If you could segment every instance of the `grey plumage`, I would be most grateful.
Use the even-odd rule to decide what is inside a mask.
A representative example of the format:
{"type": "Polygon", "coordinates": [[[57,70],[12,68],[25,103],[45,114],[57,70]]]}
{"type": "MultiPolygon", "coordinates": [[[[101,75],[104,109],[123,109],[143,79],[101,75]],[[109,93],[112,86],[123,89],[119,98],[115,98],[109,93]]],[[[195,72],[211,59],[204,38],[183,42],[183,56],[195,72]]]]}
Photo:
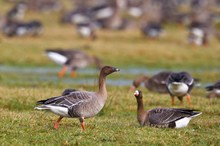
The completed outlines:
{"type": "Polygon", "coordinates": [[[205,97],[210,98],[217,98],[215,97],[219,98],[220,96],[220,81],[218,81],[213,84],[206,86],[205,88],[208,92],[207,96],[205,97]]]}
{"type": "Polygon", "coordinates": [[[190,93],[194,86],[194,80],[190,74],[186,72],[178,72],[176,73],[174,72],[170,74],[167,79],[166,84],[168,91],[172,99],[172,105],[174,105],[174,97],[176,96],[182,103],[184,95],[185,96],[187,96],[188,103],[190,106],[190,93]]]}
{"type": "Polygon", "coordinates": [[[76,76],[75,71],[80,68],[84,68],[89,65],[96,65],[97,68],[100,69],[103,67],[102,61],[98,58],[96,56],[92,56],[82,51],[74,49],[62,49],[59,48],[55,49],[47,49],[46,52],[49,58],[58,64],[62,65],[63,67],[61,71],[58,73],[59,77],[63,77],[64,73],[66,72],[67,68],[70,68],[72,72],[72,77],[74,77],[76,76]]]}
{"type": "Polygon", "coordinates": [[[137,118],[141,126],[149,126],[161,128],[181,128],[187,126],[189,122],[192,118],[197,116],[201,114],[201,112],[189,109],[173,108],[156,108],[146,111],[144,111],[143,103],[142,98],[142,92],[139,90],[137,90],[134,94],[136,98],[137,102],[137,118]]]}
{"type": "Polygon", "coordinates": [[[100,72],[99,79],[99,89],[97,92],[81,91],[73,89],[68,89],[64,90],[61,96],[54,97],[47,99],[38,101],[37,104],[42,104],[39,106],[35,107],[35,109],[42,110],[49,110],[54,113],[60,116],[60,117],[53,127],[58,130],[58,125],[61,120],[63,117],[78,118],[80,119],[81,125],[84,131],[84,119],[87,118],[92,117],[99,113],[104,106],[107,99],[107,92],[105,82],[105,77],[111,73],[119,71],[119,69],[112,67],[108,66],[104,66],[100,72]]]}
{"type": "Polygon", "coordinates": [[[161,72],[160,72],[156,74],[151,77],[150,77],[143,75],[142,75],[138,77],[134,80],[131,88],[137,88],[143,81],[144,83],[144,85],[148,90],[160,93],[168,93],[167,86],[166,88],[166,83],[167,77],[172,73],[168,71],[163,71],[161,72]]]}

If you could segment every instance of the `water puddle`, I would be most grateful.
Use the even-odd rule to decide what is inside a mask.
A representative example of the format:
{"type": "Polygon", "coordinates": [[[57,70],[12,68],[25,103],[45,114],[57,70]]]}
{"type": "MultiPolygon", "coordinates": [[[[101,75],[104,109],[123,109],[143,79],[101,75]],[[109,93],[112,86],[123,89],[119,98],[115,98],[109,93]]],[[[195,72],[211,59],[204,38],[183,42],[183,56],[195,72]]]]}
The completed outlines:
{"type": "MultiPolygon", "coordinates": [[[[99,72],[97,69],[93,68],[89,68],[81,69],[77,70],[77,74],[80,74],[80,78],[71,79],[69,71],[65,76],[65,77],[61,79],[57,77],[57,74],[61,68],[60,66],[54,67],[20,67],[12,66],[0,65],[0,73],[9,74],[13,74],[17,77],[13,78],[8,77],[6,82],[11,83],[21,82],[26,83],[34,83],[38,84],[44,82],[48,82],[54,84],[60,83],[71,84],[83,84],[96,85],[98,81],[96,80],[98,79],[94,76],[97,76],[99,72]],[[87,75],[87,77],[81,77],[84,76],[87,75]]],[[[120,73],[121,77],[116,79],[113,79],[109,77],[107,80],[107,84],[111,85],[124,86],[129,86],[132,84],[133,80],[135,77],[136,76],[141,74],[152,75],[157,73],[161,71],[165,71],[165,69],[157,69],[137,68],[120,68],[120,73]],[[135,76],[134,77],[133,79],[133,77],[128,78],[127,75],[135,76]]],[[[205,71],[209,71],[211,70],[209,69],[197,69],[195,70],[188,70],[189,72],[194,73],[200,73],[205,71]]],[[[217,69],[213,69],[210,71],[214,71],[219,72],[220,70],[219,68],[215,68],[217,69]]],[[[201,86],[203,86],[209,84],[208,82],[207,84],[201,86]]],[[[181,70],[176,70],[179,71],[181,70]]]]}

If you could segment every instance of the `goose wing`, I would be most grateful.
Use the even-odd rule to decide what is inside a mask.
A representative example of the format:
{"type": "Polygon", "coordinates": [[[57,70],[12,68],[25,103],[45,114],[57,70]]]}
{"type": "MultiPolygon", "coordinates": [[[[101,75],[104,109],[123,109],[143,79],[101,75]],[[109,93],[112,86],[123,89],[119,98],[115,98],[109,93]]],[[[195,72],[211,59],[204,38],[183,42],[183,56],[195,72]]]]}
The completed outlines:
{"type": "Polygon", "coordinates": [[[159,125],[168,124],[176,121],[185,117],[191,117],[200,113],[194,111],[194,110],[185,109],[181,109],[165,108],[156,108],[149,111],[149,122],[152,124],[159,125]]]}
{"type": "Polygon", "coordinates": [[[37,102],[37,104],[50,105],[64,107],[70,108],[71,107],[82,104],[82,103],[86,103],[90,101],[94,98],[93,94],[92,93],[94,92],[80,91],[74,90],[71,92],[70,92],[66,90],[65,90],[63,94],[62,96],[54,97],[44,100],[41,100],[37,102]],[[68,92],[65,93],[65,91],[66,91],[68,92]]]}
{"type": "Polygon", "coordinates": [[[171,73],[167,79],[167,84],[169,84],[173,82],[181,82],[187,84],[189,86],[193,85],[194,83],[194,81],[190,74],[186,72],[182,72],[178,73],[171,73]]]}

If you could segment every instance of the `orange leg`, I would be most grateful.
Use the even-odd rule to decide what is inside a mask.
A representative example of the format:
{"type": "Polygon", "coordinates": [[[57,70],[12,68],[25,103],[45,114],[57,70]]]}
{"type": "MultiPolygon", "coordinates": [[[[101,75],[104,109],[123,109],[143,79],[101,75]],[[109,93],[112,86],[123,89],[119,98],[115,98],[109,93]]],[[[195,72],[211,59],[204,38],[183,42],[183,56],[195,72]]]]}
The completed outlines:
{"type": "Polygon", "coordinates": [[[187,99],[189,107],[191,103],[190,102],[190,95],[188,93],[186,97],[187,99]]]}
{"type": "Polygon", "coordinates": [[[58,74],[59,77],[63,77],[68,68],[67,66],[63,66],[63,67],[59,73],[58,74]]]}
{"type": "Polygon", "coordinates": [[[174,97],[172,95],[171,99],[172,97],[172,106],[174,106],[174,97]]]}
{"type": "Polygon", "coordinates": [[[85,131],[85,128],[84,117],[82,117],[78,120],[80,120],[81,126],[83,131],[85,131]]]}
{"type": "Polygon", "coordinates": [[[56,122],[54,124],[54,128],[57,130],[59,126],[59,122],[61,121],[63,117],[60,116],[56,122]]]}
{"type": "Polygon", "coordinates": [[[76,73],[75,70],[72,70],[71,73],[71,77],[74,78],[76,77],[76,73]]]}

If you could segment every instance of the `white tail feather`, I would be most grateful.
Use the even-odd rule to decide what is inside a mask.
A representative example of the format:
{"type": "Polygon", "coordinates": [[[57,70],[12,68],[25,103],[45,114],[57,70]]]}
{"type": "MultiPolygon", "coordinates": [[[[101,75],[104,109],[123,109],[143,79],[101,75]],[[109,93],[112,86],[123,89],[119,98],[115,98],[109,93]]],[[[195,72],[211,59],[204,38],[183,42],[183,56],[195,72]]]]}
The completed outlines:
{"type": "Polygon", "coordinates": [[[69,117],[68,112],[68,108],[58,106],[48,105],[44,105],[36,107],[33,109],[42,110],[49,110],[55,114],[60,115],[58,116],[69,117]]]}
{"type": "Polygon", "coordinates": [[[59,54],[59,53],[52,52],[48,52],[47,54],[50,59],[56,63],[60,65],[62,65],[67,61],[67,57],[64,56],[59,54]]]}

